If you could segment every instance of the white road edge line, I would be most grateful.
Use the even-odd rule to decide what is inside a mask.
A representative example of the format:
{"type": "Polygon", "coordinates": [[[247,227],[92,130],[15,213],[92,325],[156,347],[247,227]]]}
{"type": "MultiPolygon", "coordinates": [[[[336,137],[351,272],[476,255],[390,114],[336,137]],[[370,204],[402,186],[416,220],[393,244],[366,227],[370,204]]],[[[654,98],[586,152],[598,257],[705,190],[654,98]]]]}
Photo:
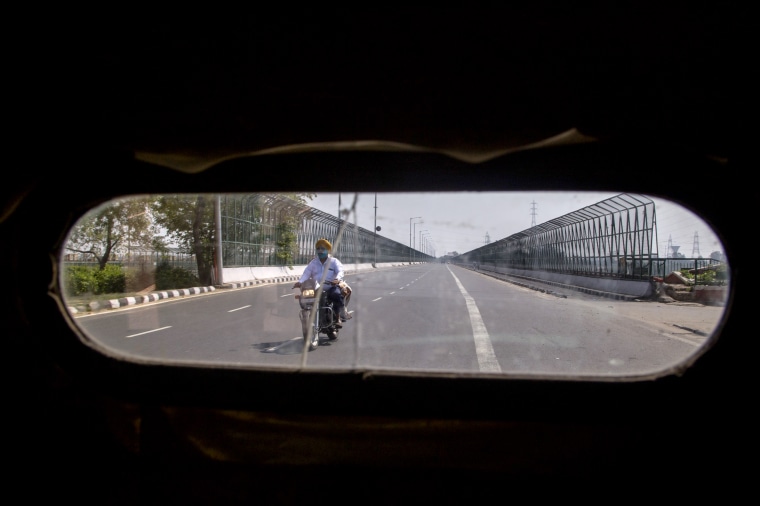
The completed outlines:
{"type": "Polygon", "coordinates": [[[495,355],[491,341],[484,323],[474,300],[468,293],[457,277],[448,266],[447,267],[457,284],[466,302],[470,317],[477,356],[481,372],[501,372],[501,368],[495,355]]]}

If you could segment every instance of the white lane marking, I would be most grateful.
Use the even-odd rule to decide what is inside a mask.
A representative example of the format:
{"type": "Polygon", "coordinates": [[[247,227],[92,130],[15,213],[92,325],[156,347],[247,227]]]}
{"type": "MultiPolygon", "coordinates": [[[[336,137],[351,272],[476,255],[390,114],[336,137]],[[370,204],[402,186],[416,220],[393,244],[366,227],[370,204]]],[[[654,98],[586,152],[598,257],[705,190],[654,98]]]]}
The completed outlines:
{"type": "Polygon", "coordinates": [[[394,292],[390,292],[389,295],[392,295],[396,293],[395,290],[394,292]]]}
{"type": "Polygon", "coordinates": [[[265,349],[266,352],[270,352],[275,351],[284,346],[288,344],[289,344],[290,341],[301,340],[304,338],[300,336],[298,337],[293,338],[289,341],[286,341],[276,346],[265,349]]]}
{"type": "Polygon", "coordinates": [[[500,366],[494,352],[487,330],[474,300],[468,293],[457,277],[447,265],[447,267],[454,278],[466,302],[473,331],[473,335],[475,343],[476,352],[481,372],[501,372],[500,366]]]}
{"type": "Polygon", "coordinates": [[[374,301],[372,302],[377,301],[382,299],[382,297],[379,297],[378,298],[371,300],[374,301]]]}
{"type": "Polygon", "coordinates": [[[293,293],[289,294],[281,295],[280,298],[289,297],[294,296],[294,294],[293,293]]]}
{"type": "Polygon", "coordinates": [[[166,329],[171,328],[171,326],[167,326],[159,328],[140,333],[137,334],[127,335],[126,338],[129,338],[147,334],[155,332],[166,329]]]}
{"type": "Polygon", "coordinates": [[[695,341],[679,337],[679,336],[670,333],[670,337],[681,342],[694,346],[695,347],[700,346],[704,343],[699,342],[695,342],[695,341]]]}
{"type": "Polygon", "coordinates": [[[227,312],[234,312],[243,309],[251,307],[251,305],[245,305],[247,306],[242,306],[242,307],[230,310],[227,312]]]}

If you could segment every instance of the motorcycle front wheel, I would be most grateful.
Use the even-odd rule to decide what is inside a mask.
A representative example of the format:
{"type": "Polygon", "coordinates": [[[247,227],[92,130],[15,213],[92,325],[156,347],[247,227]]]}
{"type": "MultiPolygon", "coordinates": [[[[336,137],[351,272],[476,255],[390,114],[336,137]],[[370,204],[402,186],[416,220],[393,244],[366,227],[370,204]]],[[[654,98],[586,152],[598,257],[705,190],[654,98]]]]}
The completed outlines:
{"type": "Polygon", "coordinates": [[[302,310],[300,314],[301,323],[304,342],[308,344],[310,351],[316,349],[318,345],[318,332],[316,332],[312,324],[310,311],[306,310],[302,310]]]}
{"type": "Polygon", "coordinates": [[[316,329],[312,328],[312,337],[311,341],[309,345],[309,351],[313,350],[317,348],[319,343],[319,334],[316,330],[316,329]]]}

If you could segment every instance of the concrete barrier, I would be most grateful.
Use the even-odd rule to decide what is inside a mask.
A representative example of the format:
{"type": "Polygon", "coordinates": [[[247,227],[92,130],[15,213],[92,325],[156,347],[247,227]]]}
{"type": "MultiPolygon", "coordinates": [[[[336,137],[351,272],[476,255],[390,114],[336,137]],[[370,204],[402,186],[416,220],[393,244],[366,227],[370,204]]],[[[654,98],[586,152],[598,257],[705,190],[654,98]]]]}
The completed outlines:
{"type": "MultiPolygon", "coordinates": [[[[133,297],[126,297],[98,302],[92,302],[75,307],[68,307],[69,311],[74,314],[104,309],[112,309],[170,298],[209,292],[222,288],[240,288],[265,283],[274,283],[292,281],[297,281],[303,273],[306,265],[296,266],[241,267],[223,268],[223,283],[216,286],[200,287],[163,291],[154,291],[133,297]]],[[[375,269],[371,263],[343,265],[348,275],[375,269]]],[[[386,267],[395,267],[409,265],[405,263],[384,263],[377,264],[377,268],[386,267]]]]}
{"type": "Polygon", "coordinates": [[[705,286],[697,285],[693,287],[693,300],[695,302],[707,305],[725,305],[728,299],[728,286],[705,286]]]}
{"type": "Polygon", "coordinates": [[[489,264],[481,264],[478,270],[495,272],[512,276],[523,278],[527,280],[534,279],[542,282],[555,284],[561,286],[567,286],[602,293],[619,294],[623,296],[635,298],[651,298],[655,291],[654,282],[648,279],[636,280],[562,274],[548,272],[508,268],[489,264]]]}
{"type": "MultiPolygon", "coordinates": [[[[254,283],[285,281],[293,279],[299,279],[307,265],[296,265],[293,266],[240,267],[230,268],[223,268],[223,284],[254,283]]],[[[344,264],[344,269],[346,273],[351,274],[386,267],[395,267],[409,264],[389,262],[391,263],[378,263],[376,268],[371,263],[353,264],[344,264]]]]}
{"type": "Polygon", "coordinates": [[[260,282],[265,280],[280,279],[289,279],[293,277],[300,277],[304,270],[305,266],[270,266],[266,267],[245,267],[223,268],[223,284],[253,281],[260,282]]]}

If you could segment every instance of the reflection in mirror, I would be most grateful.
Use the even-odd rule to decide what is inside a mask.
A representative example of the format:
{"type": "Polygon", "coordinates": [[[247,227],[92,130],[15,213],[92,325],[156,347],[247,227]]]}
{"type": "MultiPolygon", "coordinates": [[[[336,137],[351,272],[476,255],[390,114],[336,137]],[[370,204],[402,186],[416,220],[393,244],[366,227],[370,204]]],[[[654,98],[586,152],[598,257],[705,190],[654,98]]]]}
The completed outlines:
{"type": "Polygon", "coordinates": [[[138,195],[111,201],[87,213],[71,229],[61,256],[61,293],[74,325],[103,353],[139,362],[283,370],[387,371],[432,374],[497,375],[508,377],[609,378],[644,378],[679,372],[703,353],[724,316],[730,282],[729,264],[717,235],[701,218],[673,202],[638,194],[546,192],[494,192],[305,194],[197,194],[138,195]]]}

